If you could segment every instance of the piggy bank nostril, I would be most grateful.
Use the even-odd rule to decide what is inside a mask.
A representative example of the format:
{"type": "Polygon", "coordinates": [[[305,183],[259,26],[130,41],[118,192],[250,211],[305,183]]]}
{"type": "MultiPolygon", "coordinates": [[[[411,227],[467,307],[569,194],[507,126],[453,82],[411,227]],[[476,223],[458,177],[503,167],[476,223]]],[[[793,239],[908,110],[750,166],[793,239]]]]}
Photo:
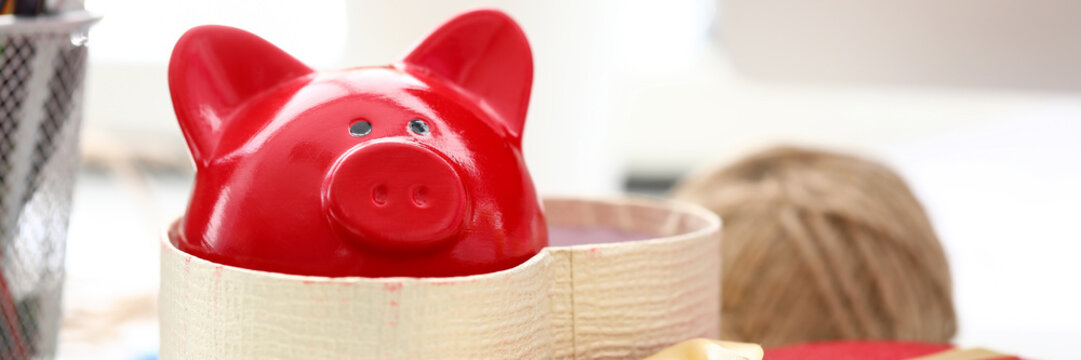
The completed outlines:
{"type": "Polygon", "coordinates": [[[378,185],[373,188],[371,193],[373,205],[374,204],[378,206],[382,206],[386,205],[387,201],[387,189],[385,185],[378,185]]]}
{"type": "Polygon", "coordinates": [[[429,189],[425,186],[421,186],[417,186],[412,189],[412,200],[415,206],[422,208],[428,207],[429,195],[429,189]]]}

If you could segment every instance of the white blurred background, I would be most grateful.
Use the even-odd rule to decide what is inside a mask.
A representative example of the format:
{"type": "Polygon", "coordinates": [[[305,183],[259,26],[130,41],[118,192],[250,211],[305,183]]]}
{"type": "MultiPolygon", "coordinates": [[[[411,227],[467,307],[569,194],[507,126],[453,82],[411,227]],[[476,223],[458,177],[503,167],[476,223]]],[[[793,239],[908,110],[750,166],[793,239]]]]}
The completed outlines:
{"type": "Polygon", "coordinates": [[[185,209],[192,173],[168,95],[165,71],[173,43],[189,27],[211,23],[240,27],[260,35],[318,69],[385,64],[398,58],[426,33],[455,13],[479,6],[499,7],[519,20],[530,39],[536,58],[535,86],[525,136],[526,159],[542,193],[591,195],[635,192],[659,195],[688,171],[726,162],[756,149],[782,143],[818,146],[880,159],[895,167],[908,179],[930,212],[951,261],[961,328],[957,341],[962,346],[984,346],[1037,359],[1076,359],[1081,330],[1081,189],[1081,21],[1081,3],[1064,0],[1023,3],[1001,0],[874,2],[834,0],[796,3],[775,0],[567,1],[372,1],[310,0],[305,2],[216,0],[154,2],[131,0],[87,0],[87,7],[106,16],[92,31],[83,138],[84,168],[78,181],[69,245],[65,327],[60,350],[62,358],[152,359],[157,347],[156,309],[158,233],[185,209]]]}

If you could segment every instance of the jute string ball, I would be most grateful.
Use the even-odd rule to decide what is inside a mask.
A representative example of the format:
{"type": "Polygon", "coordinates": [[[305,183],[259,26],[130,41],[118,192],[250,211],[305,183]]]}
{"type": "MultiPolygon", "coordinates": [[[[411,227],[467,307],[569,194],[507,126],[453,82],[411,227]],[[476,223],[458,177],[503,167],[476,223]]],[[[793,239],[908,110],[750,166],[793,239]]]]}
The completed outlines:
{"type": "Polygon", "coordinates": [[[718,170],[693,176],[677,186],[672,196],[704,206],[718,213],[723,220],[721,335],[724,340],[754,342],[768,347],[810,341],[849,339],[893,339],[947,343],[957,331],[948,265],[943,250],[922,207],[901,178],[885,166],[858,157],[804,149],[782,147],[763,151],[718,170]]]}

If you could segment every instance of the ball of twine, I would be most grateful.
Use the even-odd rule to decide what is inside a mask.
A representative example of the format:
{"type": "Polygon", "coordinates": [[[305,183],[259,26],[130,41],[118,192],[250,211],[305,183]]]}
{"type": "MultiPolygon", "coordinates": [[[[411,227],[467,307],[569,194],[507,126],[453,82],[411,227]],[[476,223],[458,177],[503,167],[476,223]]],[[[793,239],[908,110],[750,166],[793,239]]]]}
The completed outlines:
{"type": "Polygon", "coordinates": [[[723,218],[722,339],[773,346],[810,341],[846,339],[894,339],[937,342],[948,342],[957,331],[949,271],[944,252],[921,205],[898,174],[877,163],[850,156],[795,148],[783,147],[760,152],[717,171],[692,177],[676,187],[672,196],[704,206],[718,213],[723,218]]]}

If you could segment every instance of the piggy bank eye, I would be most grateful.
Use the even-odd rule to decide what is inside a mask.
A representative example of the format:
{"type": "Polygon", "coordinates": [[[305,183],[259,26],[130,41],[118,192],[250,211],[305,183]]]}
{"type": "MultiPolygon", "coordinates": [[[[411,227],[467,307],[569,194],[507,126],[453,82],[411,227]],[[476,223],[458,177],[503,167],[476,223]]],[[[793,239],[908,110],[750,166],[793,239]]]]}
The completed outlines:
{"type": "Polygon", "coordinates": [[[428,125],[425,121],[418,119],[414,119],[409,122],[408,126],[411,131],[419,135],[423,135],[428,134],[430,130],[428,125]]]}
{"type": "Polygon", "coordinates": [[[357,121],[350,126],[349,131],[350,135],[357,137],[362,137],[367,135],[371,133],[372,129],[372,124],[368,121],[357,121]]]}

